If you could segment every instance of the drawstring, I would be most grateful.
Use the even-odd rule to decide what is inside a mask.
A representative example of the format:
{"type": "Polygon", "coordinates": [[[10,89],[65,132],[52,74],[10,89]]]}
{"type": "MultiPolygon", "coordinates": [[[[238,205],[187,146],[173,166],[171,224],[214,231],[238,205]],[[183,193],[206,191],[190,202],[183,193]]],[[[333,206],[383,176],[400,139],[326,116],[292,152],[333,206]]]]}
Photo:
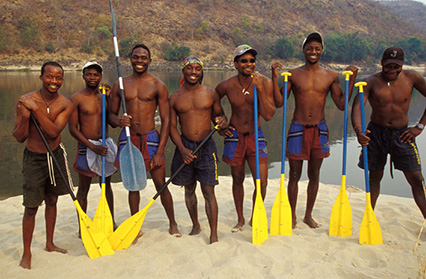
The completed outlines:
{"type": "Polygon", "coordinates": [[[49,175],[50,181],[50,183],[56,187],[56,183],[54,175],[54,173],[53,162],[50,153],[47,153],[47,162],[49,175]]]}
{"type": "Polygon", "coordinates": [[[62,142],[60,142],[60,146],[63,151],[64,160],[65,162],[65,166],[68,178],[68,181],[70,186],[72,190],[73,192],[74,190],[74,185],[73,183],[71,174],[69,169],[67,157],[67,153],[64,146],[62,142]]]}

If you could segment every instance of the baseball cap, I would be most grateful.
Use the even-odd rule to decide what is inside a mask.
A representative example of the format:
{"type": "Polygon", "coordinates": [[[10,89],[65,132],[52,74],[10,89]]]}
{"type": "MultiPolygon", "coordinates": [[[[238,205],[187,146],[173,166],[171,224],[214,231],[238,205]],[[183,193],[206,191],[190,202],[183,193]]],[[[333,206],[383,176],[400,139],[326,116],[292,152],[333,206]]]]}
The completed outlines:
{"type": "Polygon", "coordinates": [[[404,53],[402,49],[394,46],[395,47],[390,47],[385,50],[382,57],[382,65],[385,66],[389,64],[394,63],[400,66],[402,66],[404,62],[404,53]]]}
{"type": "Polygon", "coordinates": [[[310,41],[311,40],[315,40],[321,43],[321,44],[324,49],[323,39],[322,41],[322,37],[319,32],[314,32],[310,34],[303,40],[302,47],[302,51],[304,48],[306,43],[310,41]]]}
{"type": "Polygon", "coordinates": [[[101,74],[103,70],[103,69],[101,65],[98,62],[94,61],[90,61],[86,63],[83,67],[83,73],[85,69],[90,67],[97,68],[100,72],[101,74]]]}
{"type": "Polygon", "coordinates": [[[257,54],[257,50],[256,50],[250,46],[246,44],[242,44],[244,45],[240,45],[234,50],[233,54],[233,58],[235,62],[236,60],[236,58],[243,55],[244,54],[250,51],[251,52],[252,52],[255,57],[257,54]]]}

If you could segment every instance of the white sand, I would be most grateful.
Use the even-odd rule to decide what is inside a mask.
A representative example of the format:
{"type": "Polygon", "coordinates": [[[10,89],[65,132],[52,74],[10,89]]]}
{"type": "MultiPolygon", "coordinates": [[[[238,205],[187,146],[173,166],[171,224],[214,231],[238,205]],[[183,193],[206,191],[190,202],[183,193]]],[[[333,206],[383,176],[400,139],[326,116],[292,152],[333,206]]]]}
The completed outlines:
{"type": "MultiPolygon", "coordinates": [[[[359,228],[365,209],[365,193],[353,187],[347,188],[353,215],[353,236],[345,238],[327,235],[331,210],[341,186],[321,184],[313,216],[320,225],[319,229],[312,229],[302,222],[306,199],[306,182],[300,183],[297,217],[299,222],[292,236],[271,236],[261,245],[252,245],[251,240],[251,227],[245,225],[242,233],[231,233],[231,228],[237,223],[231,189],[231,177],[220,177],[220,185],[215,188],[219,207],[218,243],[208,244],[209,228],[204,209],[204,202],[198,186],[199,218],[203,231],[198,236],[189,236],[191,224],[185,205],[183,188],[170,185],[175,207],[175,215],[183,238],[174,238],[168,234],[168,221],[159,199],[149,209],[142,228],[145,234],[137,244],[111,255],[90,260],[77,234],[78,227],[75,208],[69,196],[60,197],[58,207],[58,216],[55,234],[55,244],[68,250],[68,254],[50,253],[44,251],[45,242],[44,205],[38,211],[32,246],[32,270],[25,270],[18,266],[23,250],[22,245],[21,226],[23,210],[21,197],[13,197],[0,202],[0,260],[1,278],[358,278],[418,278],[420,267],[424,264],[426,252],[425,248],[426,232],[422,234],[417,251],[413,253],[419,232],[423,224],[423,217],[412,199],[380,195],[375,213],[382,229],[384,245],[358,245],[359,228]]],[[[129,217],[126,190],[118,183],[113,185],[115,197],[115,209],[116,219],[119,224],[129,217]]],[[[279,187],[279,180],[270,180],[265,205],[269,217],[270,211],[279,187]]],[[[245,183],[246,194],[244,208],[246,220],[250,218],[253,183],[249,176],[245,183]]],[[[100,197],[99,187],[93,185],[89,197],[89,215],[92,219],[100,197]]],[[[156,194],[150,179],[147,188],[142,191],[141,209],[156,194]]]]}

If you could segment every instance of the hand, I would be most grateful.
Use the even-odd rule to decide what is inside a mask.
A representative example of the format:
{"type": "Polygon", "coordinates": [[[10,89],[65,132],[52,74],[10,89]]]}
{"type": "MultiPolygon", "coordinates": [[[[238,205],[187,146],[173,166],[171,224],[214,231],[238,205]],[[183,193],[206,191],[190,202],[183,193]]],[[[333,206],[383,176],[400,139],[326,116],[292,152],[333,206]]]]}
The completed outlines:
{"type": "Polygon", "coordinates": [[[262,88],[263,88],[263,75],[261,74],[257,71],[256,71],[252,73],[253,83],[253,84],[257,89],[262,88]]]}
{"type": "Polygon", "coordinates": [[[26,108],[19,100],[17,106],[18,110],[20,110],[22,117],[22,118],[26,119],[30,118],[31,111],[26,108]]]}
{"type": "Polygon", "coordinates": [[[150,168],[151,170],[161,167],[163,163],[163,155],[161,154],[159,154],[155,153],[151,161],[150,162],[150,168]]]}
{"type": "Polygon", "coordinates": [[[282,69],[283,65],[279,62],[275,62],[271,67],[272,77],[277,77],[278,75],[278,71],[277,67],[278,68],[282,69]]]}
{"type": "Polygon", "coordinates": [[[403,143],[409,143],[413,141],[422,131],[422,130],[416,127],[413,127],[409,128],[401,134],[400,138],[403,143]]]}
{"type": "Polygon", "coordinates": [[[359,69],[357,69],[359,68],[353,65],[351,65],[345,68],[347,69],[344,70],[348,71],[352,71],[353,72],[353,76],[356,76],[359,69]]]}
{"type": "Polygon", "coordinates": [[[90,149],[94,151],[97,154],[102,156],[106,156],[108,151],[108,147],[107,146],[97,145],[93,144],[93,145],[90,149]]]}
{"type": "MultiPolygon", "coordinates": [[[[365,146],[369,144],[370,138],[364,134],[360,131],[355,130],[357,137],[359,143],[363,146],[365,146]]],[[[368,130],[366,130],[366,132],[367,134],[372,133],[368,130]]]]}
{"type": "Polygon", "coordinates": [[[120,119],[120,126],[121,128],[125,127],[129,127],[131,126],[131,122],[132,116],[130,115],[125,115],[123,114],[120,119]]]}
{"type": "Polygon", "coordinates": [[[219,129],[226,129],[227,127],[227,121],[226,116],[222,115],[220,116],[215,117],[214,123],[215,122],[218,126],[219,124],[219,129]]]}
{"type": "Polygon", "coordinates": [[[24,95],[20,97],[19,96],[18,103],[19,103],[23,106],[30,111],[33,111],[39,109],[39,107],[35,100],[29,95],[24,95]]]}
{"type": "Polygon", "coordinates": [[[193,159],[197,157],[197,156],[192,154],[192,150],[190,150],[185,148],[181,150],[180,149],[181,156],[185,163],[186,164],[190,164],[193,160],[193,159]]]}
{"type": "Polygon", "coordinates": [[[103,85],[105,88],[105,92],[106,96],[109,96],[111,92],[111,86],[108,84],[101,84],[101,88],[103,85]]]}
{"type": "Polygon", "coordinates": [[[233,132],[232,134],[231,130],[235,130],[235,128],[231,126],[228,126],[228,127],[222,130],[219,130],[219,135],[223,136],[225,138],[233,137],[233,132]]]}

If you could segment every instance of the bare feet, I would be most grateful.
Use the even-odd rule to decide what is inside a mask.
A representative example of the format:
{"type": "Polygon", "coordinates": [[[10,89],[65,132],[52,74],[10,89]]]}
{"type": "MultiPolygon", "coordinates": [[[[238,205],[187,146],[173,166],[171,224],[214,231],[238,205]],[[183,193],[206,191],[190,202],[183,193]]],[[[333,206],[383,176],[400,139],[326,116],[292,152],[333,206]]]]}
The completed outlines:
{"type": "Polygon", "coordinates": [[[307,224],[310,228],[317,228],[319,227],[318,223],[316,223],[312,217],[306,217],[305,215],[303,222],[307,224]]]}
{"type": "Polygon", "coordinates": [[[231,230],[232,233],[234,233],[242,231],[242,227],[244,226],[244,221],[240,222],[238,222],[237,225],[234,226],[231,230]]]}
{"type": "Polygon", "coordinates": [[[60,248],[53,244],[49,244],[51,245],[46,245],[45,250],[45,251],[50,252],[56,252],[63,253],[63,254],[67,253],[67,250],[62,248],[60,248]]]}
{"type": "Polygon", "coordinates": [[[213,242],[218,242],[218,236],[216,235],[214,236],[210,236],[210,244],[215,243],[213,242]]]}
{"type": "Polygon", "coordinates": [[[19,265],[23,268],[27,269],[31,269],[31,254],[25,255],[27,254],[23,254],[21,261],[19,265]]]}
{"type": "Polygon", "coordinates": [[[292,220],[292,228],[295,229],[297,222],[297,221],[296,217],[293,217],[292,220]]]}
{"type": "Polygon", "coordinates": [[[194,225],[190,233],[188,234],[191,235],[196,235],[200,233],[201,232],[201,228],[199,224],[198,225],[194,225]]]}
{"type": "Polygon", "coordinates": [[[169,234],[170,234],[175,237],[178,238],[180,238],[182,235],[179,231],[176,224],[172,225],[171,224],[169,230],[169,234]]]}
{"type": "Polygon", "coordinates": [[[141,231],[140,231],[132,243],[133,245],[137,243],[139,238],[142,236],[143,236],[144,233],[141,231]]]}

